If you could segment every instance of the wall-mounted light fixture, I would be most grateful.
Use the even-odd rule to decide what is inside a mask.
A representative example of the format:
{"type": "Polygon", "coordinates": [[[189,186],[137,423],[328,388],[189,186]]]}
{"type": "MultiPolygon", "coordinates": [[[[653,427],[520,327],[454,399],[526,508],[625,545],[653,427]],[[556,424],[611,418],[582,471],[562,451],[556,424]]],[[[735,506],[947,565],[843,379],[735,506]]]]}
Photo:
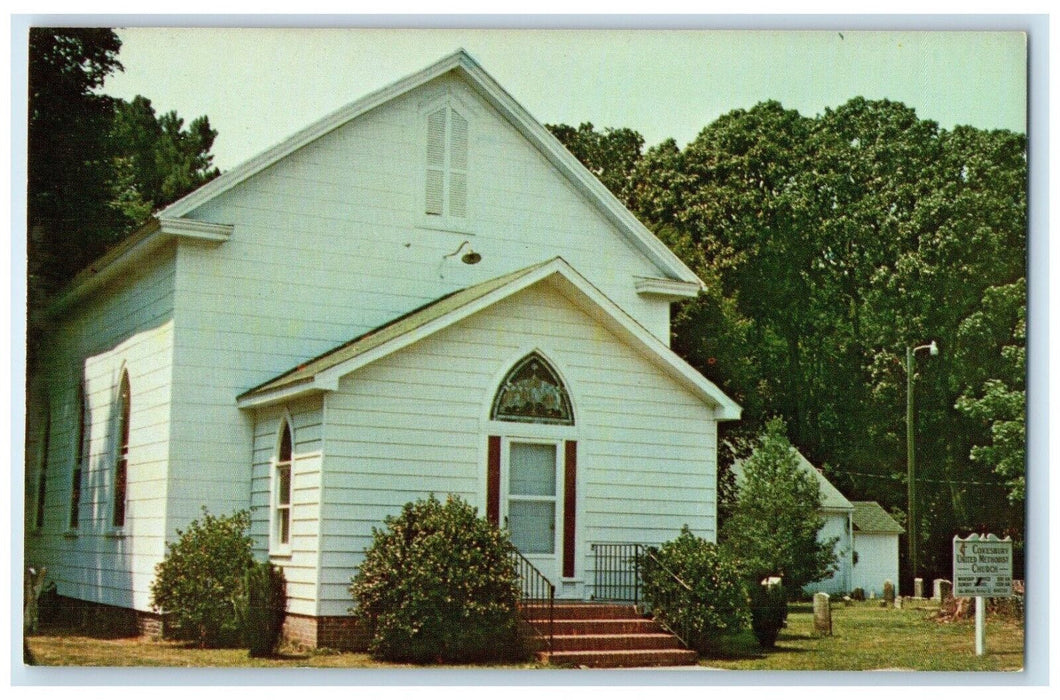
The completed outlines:
{"type": "Polygon", "coordinates": [[[470,240],[464,240],[457,249],[443,258],[446,259],[454,256],[461,252],[467,246],[467,251],[460,259],[464,264],[473,265],[481,261],[482,256],[471,248],[470,240]]]}

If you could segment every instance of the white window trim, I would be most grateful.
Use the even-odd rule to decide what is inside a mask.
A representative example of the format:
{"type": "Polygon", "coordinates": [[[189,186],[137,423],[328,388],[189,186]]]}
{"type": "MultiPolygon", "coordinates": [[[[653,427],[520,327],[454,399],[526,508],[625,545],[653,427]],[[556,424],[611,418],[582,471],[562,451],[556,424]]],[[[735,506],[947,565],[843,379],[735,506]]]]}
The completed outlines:
{"type": "Polygon", "coordinates": [[[280,422],[276,437],[276,443],[270,463],[270,505],[269,550],[270,556],[290,557],[292,553],[293,525],[293,503],[295,468],[297,460],[295,454],[295,433],[292,418],[286,412],[280,422]],[[289,470],[288,483],[289,489],[287,505],[281,505],[279,501],[280,496],[279,489],[280,485],[279,470],[285,464],[280,460],[284,431],[290,431],[291,447],[290,459],[285,463],[289,470]],[[280,536],[280,510],[286,510],[287,514],[288,542],[282,542],[280,536]]]}

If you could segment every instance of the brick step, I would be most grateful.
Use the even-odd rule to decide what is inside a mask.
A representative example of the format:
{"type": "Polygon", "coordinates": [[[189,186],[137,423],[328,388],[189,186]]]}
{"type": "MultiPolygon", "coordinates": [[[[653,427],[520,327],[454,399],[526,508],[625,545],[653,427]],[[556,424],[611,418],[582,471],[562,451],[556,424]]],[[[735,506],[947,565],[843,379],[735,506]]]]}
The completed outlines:
{"type": "Polygon", "coordinates": [[[697,656],[694,651],[679,649],[666,649],[662,650],[612,651],[578,651],[554,652],[547,659],[552,665],[563,666],[582,666],[600,668],[623,668],[657,666],[674,666],[695,665],[697,656]]]}
{"type": "MultiPolygon", "coordinates": [[[[553,619],[619,619],[640,617],[632,604],[592,603],[557,603],[553,607],[553,619]]],[[[524,616],[529,619],[547,619],[549,609],[548,605],[534,603],[525,605],[522,609],[524,616]]]]}
{"type": "Polygon", "coordinates": [[[658,633],[660,634],[629,634],[557,635],[553,636],[553,652],[590,651],[641,651],[666,649],[673,650],[683,650],[678,640],[670,634],[658,633]]]}
{"type": "MultiPolygon", "coordinates": [[[[640,634],[663,633],[663,629],[653,620],[641,618],[629,619],[581,620],[555,620],[553,624],[553,632],[557,635],[591,635],[640,634]]],[[[547,630],[549,626],[547,620],[532,621],[536,629],[547,630]]]]}

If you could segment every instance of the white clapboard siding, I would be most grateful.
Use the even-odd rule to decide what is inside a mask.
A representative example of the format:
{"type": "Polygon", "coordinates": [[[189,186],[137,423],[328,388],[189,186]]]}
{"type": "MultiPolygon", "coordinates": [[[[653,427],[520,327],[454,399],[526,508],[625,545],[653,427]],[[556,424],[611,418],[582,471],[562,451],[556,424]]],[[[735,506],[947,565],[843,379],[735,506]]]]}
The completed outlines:
{"type": "MultiPolygon", "coordinates": [[[[29,396],[30,416],[40,415],[35,404],[48,396],[52,414],[44,528],[27,533],[25,558],[27,565],[48,566],[48,578],[56,583],[60,594],[103,603],[149,610],[149,587],[155,565],[164,554],[166,490],[170,443],[171,374],[174,338],[173,311],[175,268],[172,258],[163,251],[139,264],[135,272],[67,310],[44,348],[39,383],[29,396]],[[111,525],[117,436],[118,389],[123,368],[128,372],[131,392],[130,443],[127,472],[126,524],[119,534],[111,525]],[[78,385],[83,379],[86,397],[86,437],[77,530],[70,528],[72,477],[78,451],[78,385]]],[[[40,463],[30,457],[36,452],[27,450],[27,466],[35,476],[40,463]]],[[[30,424],[28,436],[39,436],[39,428],[30,424]]]]}
{"type": "Polygon", "coordinates": [[[486,418],[500,378],[524,352],[539,347],[568,382],[577,417],[569,436],[578,440],[578,576],[592,576],[591,542],[663,542],[676,536],[685,523],[712,541],[715,536],[715,424],[709,408],[620,341],[544,281],[413,345],[354,372],[341,381],[339,391],[326,396],[323,557],[321,614],[342,614],[351,605],[347,584],[370,541],[371,530],[409,501],[433,494],[441,498],[452,491],[485,512],[486,435],[519,426],[491,425],[486,418]],[[613,400],[598,401],[585,391],[598,384],[611,384],[623,398],[618,412],[613,400]],[[656,407],[676,404],[685,406],[679,419],[656,407]],[[602,365],[591,358],[607,356],[602,365]]]}
{"type": "Polygon", "coordinates": [[[842,593],[852,590],[852,549],[850,533],[850,511],[822,511],[823,523],[817,535],[818,542],[837,538],[833,550],[837,556],[837,570],[828,578],[808,584],[803,588],[807,593],[824,592],[830,594],[842,593]]]}
{"type": "Polygon", "coordinates": [[[288,612],[306,615],[317,615],[319,548],[318,544],[321,522],[320,504],[322,411],[319,398],[294,403],[287,407],[275,407],[258,412],[254,430],[253,466],[250,490],[251,529],[256,559],[268,559],[283,568],[287,583],[288,612]],[[280,425],[283,419],[289,420],[292,427],[294,464],[292,469],[291,554],[270,553],[269,536],[272,520],[272,469],[277,452],[280,425]]]}
{"type": "Polygon", "coordinates": [[[896,592],[908,595],[908,591],[898,591],[899,579],[899,535],[854,532],[854,548],[858,556],[857,563],[853,565],[852,588],[861,587],[867,595],[874,592],[877,597],[883,596],[883,586],[885,581],[891,581],[896,587],[896,592]]]}
{"type": "MultiPolygon", "coordinates": [[[[447,293],[561,255],[661,339],[668,341],[669,305],[635,294],[635,276],[659,276],[659,271],[512,128],[458,79],[443,78],[373,111],[315,141],[189,214],[191,218],[233,226],[231,238],[216,248],[181,243],[176,262],[175,298],[177,326],[172,401],[172,450],[167,515],[169,531],[207,505],[214,511],[259,505],[249,485],[254,426],[252,416],[232,409],[236,396],[309,359],[447,293]],[[468,108],[460,110],[469,120],[469,176],[467,232],[424,228],[422,179],[425,149],[424,98],[452,89],[468,108]],[[471,267],[451,255],[466,239],[483,258],[471,267]]],[[[456,488],[454,478],[468,481],[458,487],[474,494],[476,477],[461,476],[459,466],[477,460],[477,447],[460,449],[445,441],[431,447],[411,437],[380,432],[376,437],[341,433],[327,449],[337,455],[392,456],[397,449],[408,464],[437,463],[436,471],[421,466],[395,476],[397,489],[404,489],[403,479],[443,491],[456,488]],[[406,447],[387,447],[391,439],[406,447]]],[[[415,399],[380,410],[413,415],[431,405],[431,415],[459,403],[458,390],[485,377],[432,373],[432,365],[456,352],[478,364],[496,350],[516,351],[502,340],[487,352],[473,342],[469,349],[441,348],[435,357],[371,379],[383,397],[415,378],[433,381],[415,399]]],[[[611,360],[597,330],[581,328],[548,311],[523,308],[527,322],[564,324],[562,333],[600,346],[583,361],[592,367],[611,360]]],[[[465,421],[448,427],[458,433],[473,427],[465,421]]],[[[375,427],[384,432],[394,415],[375,427]]],[[[476,405],[466,414],[478,418],[476,405]]]]}

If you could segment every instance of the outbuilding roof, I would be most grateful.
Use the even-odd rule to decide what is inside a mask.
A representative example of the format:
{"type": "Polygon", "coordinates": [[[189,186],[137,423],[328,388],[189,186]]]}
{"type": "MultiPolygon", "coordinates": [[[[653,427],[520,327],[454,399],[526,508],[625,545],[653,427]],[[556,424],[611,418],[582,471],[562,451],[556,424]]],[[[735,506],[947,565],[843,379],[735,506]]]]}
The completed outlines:
{"type": "MultiPolygon", "coordinates": [[[[825,510],[852,511],[854,507],[852,503],[845,498],[842,493],[837,490],[817,468],[813,466],[797,448],[791,447],[797,458],[800,470],[811,475],[818,484],[821,501],[821,508],[825,510]]],[[[732,468],[738,484],[742,482],[744,475],[742,461],[736,461],[732,468]]]]}
{"type": "Polygon", "coordinates": [[[852,516],[854,531],[877,534],[902,534],[906,531],[875,501],[853,501],[854,511],[852,516]]]}

